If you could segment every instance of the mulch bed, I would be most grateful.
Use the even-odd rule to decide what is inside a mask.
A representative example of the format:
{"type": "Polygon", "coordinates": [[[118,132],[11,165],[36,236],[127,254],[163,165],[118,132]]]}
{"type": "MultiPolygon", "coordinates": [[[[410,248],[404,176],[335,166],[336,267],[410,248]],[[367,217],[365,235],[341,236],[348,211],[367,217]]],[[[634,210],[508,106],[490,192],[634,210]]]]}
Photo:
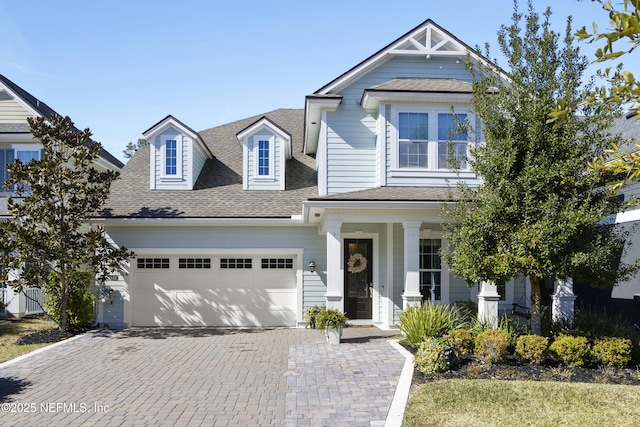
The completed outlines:
{"type": "Polygon", "coordinates": [[[67,339],[75,335],[73,332],[68,332],[62,331],[58,329],[53,329],[49,330],[44,330],[25,335],[20,337],[15,343],[19,345],[34,344],[53,343],[67,339]]]}

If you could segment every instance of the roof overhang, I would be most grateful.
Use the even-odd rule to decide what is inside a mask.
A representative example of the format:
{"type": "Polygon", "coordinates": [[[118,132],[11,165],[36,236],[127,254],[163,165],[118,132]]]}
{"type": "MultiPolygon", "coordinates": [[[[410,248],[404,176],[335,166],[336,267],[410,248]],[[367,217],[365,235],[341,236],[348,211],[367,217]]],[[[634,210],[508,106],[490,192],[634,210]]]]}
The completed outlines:
{"type": "Polygon", "coordinates": [[[361,106],[368,112],[373,112],[377,111],[380,104],[391,103],[414,102],[445,102],[450,103],[455,101],[462,102],[470,102],[472,97],[472,93],[438,92],[410,91],[382,91],[374,89],[365,89],[361,101],[361,106]]]}
{"type": "Polygon", "coordinates": [[[382,222],[393,222],[390,217],[394,212],[407,211],[418,211],[423,212],[427,210],[440,213],[444,205],[456,202],[448,201],[382,200],[308,200],[303,202],[302,223],[321,223],[325,218],[326,211],[337,210],[364,215],[362,214],[372,215],[375,211],[384,212],[380,218],[382,222]]]}
{"type": "Polygon", "coordinates": [[[342,96],[338,95],[330,95],[318,96],[310,95],[306,97],[305,104],[304,140],[304,145],[303,150],[305,154],[315,154],[317,150],[318,140],[320,131],[322,115],[322,111],[336,111],[342,100],[342,96]]]}
{"type": "Polygon", "coordinates": [[[293,215],[289,217],[269,218],[207,218],[203,217],[185,218],[159,218],[115,217],[111,218],[107,217],[96,217],[89,220],[93,224],[107,226],[161,226],[165,225],[178,226],[201,226],[205,225],[214,226],[263,226],[276,225],[280,226],[287,225],[302,225],[302,219],[300,215],[293,215]]]}
{"type": "Polygon", "coordinates": [[[170,127],[176,128],[181,132],[192,138],[207,155],[209,159],[214,157],[212,153],[201,137],[198,132],[195,131],[185,124],[171,115],[168,115],[141,134],[148,140],[160,134],[170,127]]]}

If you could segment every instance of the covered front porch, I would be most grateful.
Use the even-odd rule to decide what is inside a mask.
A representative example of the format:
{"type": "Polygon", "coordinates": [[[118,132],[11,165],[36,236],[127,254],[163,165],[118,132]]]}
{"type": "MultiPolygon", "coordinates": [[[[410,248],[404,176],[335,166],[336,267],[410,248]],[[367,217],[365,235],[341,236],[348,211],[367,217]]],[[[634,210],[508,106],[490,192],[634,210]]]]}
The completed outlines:
{"type": "MultiPolygon", "coordinates": [[[[446,252],[448,243],[443,232],[442,202],[321,201],[305,204],[306,219],[310,222],[317,222],[319,233],[326,236],[326,284],[325,303],[327,307],[343,311],[355,323],[373,324],[385,329],[397,327],[400,311],[427,301],[446,304],[468,301],[477,302],[479,319],[495,325],[502,313],[510,313],[514,310],[526,313],[530,305],[531,286],[526,278],[517,278],[505,283],[482,283],[471,287],[449,271],[441,256],[441,250],[446,252]]],[[[551,284],[550,299],[554,320],[560,321],[572,318],[574,297],[571,280],[551,284]]]]}

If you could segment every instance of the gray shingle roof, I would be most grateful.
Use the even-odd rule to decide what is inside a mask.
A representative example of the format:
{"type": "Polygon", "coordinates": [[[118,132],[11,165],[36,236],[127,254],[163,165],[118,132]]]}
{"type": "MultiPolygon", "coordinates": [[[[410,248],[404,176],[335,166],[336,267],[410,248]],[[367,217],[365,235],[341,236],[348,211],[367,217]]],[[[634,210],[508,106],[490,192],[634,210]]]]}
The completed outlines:
{"type": "Polygon", "coordinates": [[[100,216],[110,217],[247,218],[282,218],[301,214],[303,201],[318,194],[314,159],[302,153],[302,137],[304,117],[304,109],[280,109],[198,132],[215,157],[206,162],[192,191],[150,190],[149,185],[149,147],[140,148],[122,171],[121,178],[113,184],[109,201],[100,216]],[[292,135],[292,158],[286,162],[286,191],[246,191],[242,189],[242,148],[236,137],[237,133],[264,116],[292,135]]]}
{"type": "Polygon", "coordinates": [[[620,147],[620,151],[627,152],[637,151],[635,144],[640,141],[640,116],[639,116],[632,112],[614,120],[611,130],[611,134],[619,134],[626,142],[620,147]]]}
{"type": "Polygon", "coordinates": [[[443,201],[441,202],[456,200],[459,194],[456,188],[440,187],[378,187],[369,189],[332,195],[324,197],[315,197],[308,199],[315,201],[443,201]]]}
{"type": "MultiPolygon", "coordinates": [[[[44,118],[48,119],[52,117],[52,115],[60,115],[47,105],[20,87],[4,76],[0,74],[0,82],[1,82],[12,91],[34,110],[41,114],[44,118]]],[[[124,166],[122,162],[115,157],[103,148],[98,155],[118,168],[122,168],[124,166]]],[[[22,129],[17,132],[4,131],[3,133],[29,133],[30,129],[28,125],[26,125],[26,132],[24,132],[24,124],[19,124],[16,129],[22,129]]],[[[87,143],[91,143],[90,139],[87,143]]]]}
{"type": "Polygon", "coordinates": [[[436,92],[459,93],[472,93],[472,83],[456,79],[428,78],[397,78],[389,81],[366,89],[368,91],[395,92],[436,92]]]}

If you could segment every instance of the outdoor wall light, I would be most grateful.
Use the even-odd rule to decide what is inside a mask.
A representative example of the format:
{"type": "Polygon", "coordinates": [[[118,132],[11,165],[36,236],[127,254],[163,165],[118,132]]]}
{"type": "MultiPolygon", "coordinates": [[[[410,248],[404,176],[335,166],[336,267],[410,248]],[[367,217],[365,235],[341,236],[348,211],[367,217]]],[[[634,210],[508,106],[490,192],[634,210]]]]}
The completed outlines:
{"type": "Polygon", "coordinates": [[[314,262],[315,261],[310,261],[309,266],[309,271],[313,273],[314,271],[315,273],[315,268],[316,266],[314,262]]]}

